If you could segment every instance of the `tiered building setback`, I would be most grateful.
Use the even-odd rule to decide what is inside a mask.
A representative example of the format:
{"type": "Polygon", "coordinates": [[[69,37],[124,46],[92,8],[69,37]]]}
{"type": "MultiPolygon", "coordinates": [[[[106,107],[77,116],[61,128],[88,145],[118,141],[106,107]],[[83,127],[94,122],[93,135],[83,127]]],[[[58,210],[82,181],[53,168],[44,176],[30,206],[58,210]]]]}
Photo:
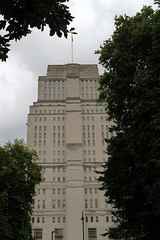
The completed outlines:
{"type": "Polygon", "coordinates": [[[38,101],[33,103],[28,114],[28,120],[27,143],[29,148],[33,148],[37,151],[39,159],[38,162],[43,168],[43,181],[36,189],[36,194],[32,219],[33,229],[33,234],[37,239],[46,240],[100,240],[104,239],[101,235],[108,228],[113,226],[113,218],[110,211],[113,207],[109,204],[106,204],[103,192],[99,190],[100,184],[97,180],[98,176],[95,170],[101,170],[104,163],[107,159],[105,142],[104,138],[110,138],[108,130],[109,124],[106,120],[106,115],[104,110],[104,106],[97,105],[96,100],[98,96],[98,82],[99,78],[97,65],[65,64],[67,65],[49,65],[46,76],[39,77],[38,84],[38,101]],[[82,217],[83,212],[84,222],[82,217]]]}

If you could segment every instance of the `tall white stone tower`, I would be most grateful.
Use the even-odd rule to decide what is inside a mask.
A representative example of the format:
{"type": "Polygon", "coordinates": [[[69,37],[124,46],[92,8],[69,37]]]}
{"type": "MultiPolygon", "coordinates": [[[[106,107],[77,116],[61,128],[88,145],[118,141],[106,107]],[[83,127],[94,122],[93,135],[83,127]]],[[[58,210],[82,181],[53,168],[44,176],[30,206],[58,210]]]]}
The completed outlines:
{"type": "Polygon", "coordinates": [[[105,152],[105,143],[104,138],[110,137],[108,132],[109,124],[106,120],[106,115],[104,110],[104,106],[98,106],[95,100],[98,96],[98,82],[99,78],[97,65],[65,64],[67,65],[52,65],[48,66],[47,75],[39,78],[38,85],[38,101],[33,103],[28,114],[28,122],[27,143],[29,148],[33,148],[37,151],[39,158],[38,163],[43,166],[44,181],[36,189],[37,194],[35,198],[33,215],[32,220],[34,236],[38,239],[47,240],[53,239],[58,240],[99,240],[104,239],[101,235],[108,228],[113,226],[113,218],[110,211],[112,206],[106,204],[103,192],[99,190],[100,184],[97,180],[97,175],[94,171],[102,169],[101,166],[107,159],[105,152]],[[82,211],[84,215],[84,221],[82,221],[82,211]]]}

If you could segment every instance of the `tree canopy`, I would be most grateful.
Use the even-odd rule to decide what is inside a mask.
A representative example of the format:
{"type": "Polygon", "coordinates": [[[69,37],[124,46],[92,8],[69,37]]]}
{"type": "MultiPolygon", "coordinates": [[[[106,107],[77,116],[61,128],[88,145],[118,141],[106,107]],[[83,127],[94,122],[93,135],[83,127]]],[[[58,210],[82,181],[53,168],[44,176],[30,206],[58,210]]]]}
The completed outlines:
{"type": "Polygon", "coordinates": [[[41,167],[33,161],[37,161],[37,156],[34,150],[30,151],[24,144],[22,141],[15,140],[13,144],[9,142],[3,147],[0,147],[0,239],[7,240],[31,240],[32,238],[31,216],[32,210],[33,198],[35,194],[35,186],[41,182],[41,167]]]}
{"type": "Polygon", "coordinates": [[[20,0],[14,1],[16,0],[0,0],[0,15],[2,15],[0,21],[0,28],[1,32],[0,39],[0,58],[2,61],[6,61],[9,50],[11,40],[20,40],[24,36],[31,33],[31,29],[35,27],[43,31],[45,26],[49,25],[50,32],[50,36],[52,36],[56,33],[58,37],[62,37],[62,32],[66,38],[68,32],[67,27],[73,19],[69,11],[68,6],[63,3],[69,2],[66,0],[20,0]]]}
{"type": "MultiPolygon", "coordinates": [[[[160,9],[154,10],[150,7],[144,6],[141,11],[132,17],[126,16],[115,17],[115,30],[111,38],[104,42],[97,53],[100,53],[100,62],[106,69],[100,80],[100,91],[99,102],[106,103],[106,112],[108,116],[108,120],[115,122],[110,130],[114,132],[114,136],[107,141],[107,152],[109,156],[99,180],[102,181],[102,189],[105,190],[105,195],[108,202],[113,204],[117,210],[115,213],[116,219],[116,227],[110,230],[106,234],[115,239],[157,240],[160,235],[160,133],[160,9]]],[[[160,1],[155,1],[156,3],[160,3],[160,1]]]]}

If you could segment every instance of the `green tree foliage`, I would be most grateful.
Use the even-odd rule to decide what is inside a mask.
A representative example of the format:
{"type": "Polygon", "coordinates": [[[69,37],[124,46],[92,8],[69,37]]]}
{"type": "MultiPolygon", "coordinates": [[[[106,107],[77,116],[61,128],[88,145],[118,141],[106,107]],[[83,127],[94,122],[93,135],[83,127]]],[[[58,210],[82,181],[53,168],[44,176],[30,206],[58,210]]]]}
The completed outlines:
{"type": "Polygon", "coordinates": [[[0,239],[7,240],[32,240],[31,216],[32,210],[33,198],[35,194],[35,186],[40,183],[42,179],[41,174],[41,167],[33,161],[38,159],[35,151],[31,151],[24,145],[23,141],[15,140],[13,145],[9,141],[4,147],[0,147],[0,239]]]}
{"type": "Polygon", "coordinates": [[[1,14],[0,27],[1,32],[0,39],[0,58],[2,61],[6,61],[7,55],[9,51],[10,43],[11,40],[20,40],[24,36],[31,33],[31,29],[35,27],[43,31],[45,26],[48,25],[50,29],[50,36],[52,36],[56,33],[61,38],[62,32],[66,38],[68,32],[67,27],[73,19],[67,7],[64,3],[68,2],[68,0],[0,0],[0,16],[1,14]]]}
{"type": "Polygon", "coordinates": [[[116,133],[110,140],[105,140],[108,144],[107,151],[109,155],[108,161],[105,165],[102,174],[99,179],[102,183],[102,189],[105,190],[105,195],[108,202],[113,204],[117,210],[115,214],[117,221],[117,227],[110,230],[106,234],[115,239],[157,240],[160,235],[160,9],[154,10],[150,7],[144,6],[142,10],[133,17],[126,16],[115,17],[115,30],[111,39],[105,41],[103,45],[97,53],[100,53],[100,62],[106,69],[100,80],[100,91],[99,102],[106,102],[106,111],[108,115],[108,119],[114,122],[113,126],[110,130],[116,133]]]}

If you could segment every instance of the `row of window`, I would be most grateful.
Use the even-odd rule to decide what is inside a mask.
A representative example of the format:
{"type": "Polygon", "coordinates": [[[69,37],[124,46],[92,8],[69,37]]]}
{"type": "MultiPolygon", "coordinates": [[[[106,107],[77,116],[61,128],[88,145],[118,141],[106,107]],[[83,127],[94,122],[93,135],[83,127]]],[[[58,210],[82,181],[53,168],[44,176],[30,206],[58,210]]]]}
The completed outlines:
{"type": "MultiPolygon", "coordinates": [[[[88,240],[96,240],[97,238],[97,229],[95,228],[88,228],[88,240]]],[[[60,239],[59,240],[63,239],[63,228],[59,228],[61,229],[55,229],[54,234],[55,232],[55,240],[56,240],[60,239]]],[[[40,239],[42,239],[42,229],[34,229],[34,237],[40,239]]]]}
{"type": "Polygon", "coordinates": [[[54,131],[53,136],[53,138],[59,138],[57,139],[63,138],[64,140],[65,136],[65,133],[64,132],[62,133],[58,132],[57,135],[54,131]]]}
{"type": "Polygon", "coordinates": [[[53,167],[53,172],[62,172],[60,171],[65,172],[65,167],[53,167]]]}
{"type": "Polygon", "coordinates": [[[89,150],[88,151],[84,150],[83,151],[83,155],[89,154],[87,155],[93,155],[91,154],[95,155],[96,151],[94,149],[93,151],[89,150]]]}
{"type": "MultiPolygon", "coordinates": [[[[90,120],[94,121],[94,117],[90,117],[88,115],[87,117],[83,116],[82,119],[83,121],[87,120],[88,121],[92,121],[90,120]]],[[[100,119],[102,121],[107,121],[108,118],[103,116],[101,116],[100,119]]]]}
{"type": "MultiPolygon", "coordinates": [[[[85,199],[85,208],[98,208],[98,200],[96,199],[85,199]]],[[[52,206],[54,209],[56,208],[60,209],[58,208],[63,208],[63,210],[66,206],[66,202],[64,198],[63,200],[57,199],[59,200],[53,200],[52,202],[52,206]]],[[[45,209],[45,200],[37,200],[37,205],[37,209],[45,209]]],[[[58,195],[62,194],[65,195],[65,191],[64,187],[63,189],[58,188],[60,189],[52,189],[53,196],[54,195],[55,195],[57,190],[58,195]]],[[[108,204],[105,200],[105,208],[111,208],[113,207],[112,204],[108,204]]],[[[88,189],[91,194],[93,193],[92,188],[87,189],[86,187],[84,190],[86,195],[88,189]]],[[[33,203],[33,208],[35,208],[36,207],[35,204],[35,199],[33,203]]],[[[108,220],[106,218],[106,222],[109,222],[109,217],[108,220]]],[[[97,190],[95,190],[96,188],[94,190],[97,194],[97,190]]]]}
{"type": "Polygon", "coordinates": [[[93,98],[97,99],[97,94],[96,92],[93,96],[92,92],[91,94],[81,94],[81,99],[93,99],[93,98]]]}
{"type": "Polygon", "coordinates": [[[84,192],[85,194],[89,193],[90,194],[94,193],[97,194],[97,188],[84,188],[84,192]]]}
{"type": "Polygon", "coordinates": [[[85,200],[85,208],[98,208],[98,200],[96,199],[92,200],[94,199],[88,199],[90,200],[86,199],[85,200]]]}
{"type": "MultiPolygon", "coordinates": [[[[92,162],[96,162],[96,158],[83,158],[83,162],[86,163],[87,162],[91,163],[92,162]]],[[[106,162],[106,159],[104,158],[101,159],[103,160],[101,161],[106,162]]],[[[100,158],[99,160],[101,160],[100,158]]]]}
{"type": "Polygon", "coordinates": [[[53,178],[53,182],[65,182],[65,177],[61,177],[63,178],[60,177],[56,177],[58,178],[54,177],[53,178]]]}
{"type": "Polygon", "coordinates": [[[49,85],[50,88],[52,85],[54,86],[58,85],[59,87],[60,85],[64,86],[64,80],[54,80],[52,81],[48,80],[50,81],[45,80],[45,86],[49,85]]]}
{"type": "MultiPolygon", "coordinates": [[[[63,159],[59,158],[55,159],[57,158],[53,158],[53,163],[57,163],[55,162],[60,163],[65,163],[66,162],[65,158],[61,158],[63,159]]],[[[46,158],[40,159],[39,157],[38,162],[39,163],[46,163],[46,161],[47,163],[46,158]]],[[[36,160],[35,161],[36,163],[36,160]]]]}
{"type": "Polygon", "coordinates": [[[97,181],[97,178],[95,177],[88,176],[90,177],[84,177],[84,180],[85,182],[90,181],[90,182],[93,181],[97,181]]]}
{"type": "MultiPolygon", "coordinates": [[[[52,223],[65,223],[66,221],[66,217],[62,216],[64,217],[56,216],[58,217],[52,217],[52,223]]],[[[85,221],[86,223],[91,222],[91,223],[95,222],[99,222],[99,217],[97,216],[89,216],[91,217],[86,216],[85,219],[85,221]]],[[[32,217],[32,223],[45,223],[45,217],[32,217]]],[[[106,222],[114,222],[114,218],[113,216],[109,217],[111,216],[106,216],[105,219],[106,222]]]]}
{"type": "Polygon", "coordinates": [[[87,135],[86,133],[83,133],[83,138],[87,138],[86,137],[90,138],[90,136],[93,138],[95,138],[95,133],[93,131],[91,135],[88,131],[87,135]]]}
{"type": "Polygon", "coordinates": [[[91,92],[92,94],[93,91],[97,92],[97,87],[93,87],[95,88],[91,87],[88,88],[88,87],[83,88],[85,87],[81,87],[81,92],[85,92],[83,91],[87,92],[91,92]]]}
{"type": "MultiPolygon", "coordinates": [[[[37,109],[33,112],[35,112],[35,114],[56,114],[56,113],[60,114],[60,113],[64,114],[65,112],[65,110],[64,109],[60,110],[61,109],[55,110],[57,109],[50,110],[52,109],[46,110],[47,109],[41,110],[42,109],[38,110],[37,109]]],[[[82,113],[102,113],[105,111],[102,109],[96,109],[94,112],[94,109],[82,109],[82,113]]]]}
{"type": "Polygon", "coordinates": [[[64,92],[65,88],[63,87],[52,87],[54,88],[48,87],[50,88],[45,87],[44,89],[44,93],[48,93],[47,92],[51,93],[53,89],[53,93],[58,93],[56,92],[60,93],[61,91],[64,92]]]}
{"type": "MultiPolygon", "coordinates": [[[[83,125],[82,128],[83,131],[87,130],[88,131],[92,130],[93,131],[95,130],[95,126],[93,125],[83,125]]],[[[65,131],[65,126],[53,126],[53,130],[54,132],[57,131],[65,131]]],[[[104,131],[104,130],[107,131],[108,131],[108,125],[101,125],[101,130],[104,131]]],[[[38,129],[38,127],[40,132],[42,130],[42,126],[37,126],[39,127],[35,126],[34,129],[36,132],[38,129]]],[[[43,126],[43,130],[46,131],[47,127],[48,126],[43,126]]],[[[105,134],[103,132],[101,133],[105,134]]],[[[84,136],[85,138],[85,135],[84,136]]]]}
{"type": "Polygon", "coordinates": [[[93,84],[97,85],[97,82],[99,81],[95,80],[81,80],[81,85],[83,86],[84,85],[88,86],[88,84],[92,85],[93,84]]]}
{"type": "MultiPolygon", "coordinates": [[[[59,208],[65,209],[66,204],[65,199],[61,200],[60,199],[56,200],[53,200],[52,202],[52,206],[55,210],[55,208],[61,209],[59,208]]],[[[40,208],[45,209],[45,200],[39,201],[41,200],[37,200],[37,205],[37,209],[42,209],[40,208]]],[[[35,202],[34,200],[33,207],[34,209],[36,206],[35,207],[35,202]]]]}
{"type": "MultiPolygon", "coordinates": [[[[64,121],[65,119],[65,117],[53,117],[53,121],[57,121],[55,120],[60,121],[64,121]]],[[[36,123],[39,119],[39,122],[42,122],[42,117],[37,118],[39,117],[35,117],[35,121],[36,123]]],[[[46,122],[46,117],[44,117],[44,122],[46,122]]]]}
{"type": "Polygon", "coordinates": [[[62,200],[58,199],[59,200],[54,200],[52,201],[52,205],[53,209],[58,208],[58,209],[62,208],[65,209],[66,203],[65,204],[65,199],[62,200]]]}
{"type": "MultiPolygon", "coordinates": [[[[36,220],[36,223],[41,223],[39,222],[45,223],[45,217],[39,218],[41,217],[32,217],[32,223],[35,223],[36,220]]],[[[53,223],[57,223],[55,222],[60,223],[62,222],[65,223],[65,217],[56,217],[58,218],[54,217],[53,216],[52,221],[53,223]]]]}
{"type": "Polygon", "coordinates": [[[94,173],[96,171],[96,167],[90,168],[92,167],[84,167],[84,172],[92,172],[92,169],[94,173]]]}
{"type": "MultiPolygon", "coordinates": [[[[55,188],[57,189],[53,188],[52,190],[52,194],[59,194],[57,195],[61,194],[65,195],[66,190],[64,189],[66,188],[55,188]]],[[[84,193],[86,194],[90,193],[88,194],[97,194],[98,190],[97,188],[84,188],[84,193]]],[[[38,195],[42,194],[45,195],[46,191],[46,189],[37,189],[37,193],[38,195]]]]}
{"type": "Polygon", "coordinates": [[[65,95],[63,94],[53,94],[53,99],[51,94],[49,94],[47,97],[47,94],[44,94],[44,100],[47,100],[47,98],[49,95],[49,100],[60,100],[60,99],[64,100],[65,99],[65,95]]]}
{"type": "MultiPolygon", "coordinates": [[[[52,162],[54,163],[58,162],[56,163],[65,163],[66,161],[66,159],[64,158],[56,158],[58,159],[55,158],[54,157],[52,162]]],[[[88,163],[95,162],[96,162],[96,158],[83,158],[83,162],[85,163],[90,162],[88,163]]],[[[40,157],[38,160],[38,163],[46,163],[46,161],[47,163],[46,158],[41,159],[40,157]]],[[[102,162],[106,162],[106,158],[102,158],[102,162]]],[[[35,161],[36,163],[36,160],[35,161]]]]}
{"type": "Polygon", "coordinates": [[[54,108],[52,112],[50,108],[49,110],[44,109],[44,111],[40,110],[38,111],[36,108],[35,113],[36,114],[52,114],[53,113],[54,114],[59,113],[57,114],[62,113],[63,113],[64,115],[65,111],[63,108],[62,111],[59,109],[56,111],[54,108]]]}

